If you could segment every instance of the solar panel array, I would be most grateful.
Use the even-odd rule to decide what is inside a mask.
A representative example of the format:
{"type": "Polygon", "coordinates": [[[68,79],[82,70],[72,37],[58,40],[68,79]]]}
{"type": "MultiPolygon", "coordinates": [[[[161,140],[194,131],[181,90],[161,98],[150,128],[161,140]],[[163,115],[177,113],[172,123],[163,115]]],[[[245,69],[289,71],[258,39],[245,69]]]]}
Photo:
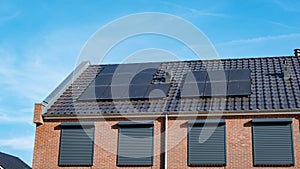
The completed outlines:
{"type": "Polygon", "coordinates": [[[199,71],[192,71],[187,73],[183,86],[181,90],[181,97],[201,97],[224,96],[243,96],[251,94],[251,77],[250,79],[251,71],[248,69],[237,69],[233,70],[221,70],[199,71]]]}
{"type": "Polygon", "coordinates": [[[100,100],[123,99],[139,99],[158,98],[162,98],[167,96],[171,84],[152,84],[152,80],[160,65],[160,63],[143,63],[141,64],[133,64],[111,65],[106,65],[103,70],[99,73],[95,79],[82,94],[79,98],[80,101],[87,100],[100,100]]]}

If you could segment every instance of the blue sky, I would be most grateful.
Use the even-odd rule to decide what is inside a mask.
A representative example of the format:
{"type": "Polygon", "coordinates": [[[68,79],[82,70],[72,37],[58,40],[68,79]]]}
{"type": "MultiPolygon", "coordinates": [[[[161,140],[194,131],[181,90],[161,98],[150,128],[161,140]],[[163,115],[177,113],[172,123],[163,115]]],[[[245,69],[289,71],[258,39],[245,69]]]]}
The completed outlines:
{"type": "MultiPolygon", "coordinates": [[[[178,16],[190,22],[196,26],[209,38],[221,58],[293,55],[293,48],[300,48],[300,32],[299,11],[300,1],[296,0],[262,0],[242,1],[238,0],[202,1],[198,0],[184,1],[175,0],[171,1],[159,1],[135,0],[112,1],[104,0],[100,1],[66,0],[40,1],[28,1],[0,0],[0,115],[0,151],[15,155],[19,157],[31,165],[33,149],[35,126],[32,122],[33,110],[33,105],[40,102],[73,70],[79,53],[82,47],[91,35],[101,27],[110,22],[120,17],[131,14],[143,12],[162,12],[178,16]]],[[[156,36],[144,36],[129,40],[116,47],[106,58],[106,62],[120,62],[124,56],[145,48],[159,48],[174,53],[184,59],[188,59],[192,53],[187,50],[177,50],[182,44],[172,40],[156,36]]]]}

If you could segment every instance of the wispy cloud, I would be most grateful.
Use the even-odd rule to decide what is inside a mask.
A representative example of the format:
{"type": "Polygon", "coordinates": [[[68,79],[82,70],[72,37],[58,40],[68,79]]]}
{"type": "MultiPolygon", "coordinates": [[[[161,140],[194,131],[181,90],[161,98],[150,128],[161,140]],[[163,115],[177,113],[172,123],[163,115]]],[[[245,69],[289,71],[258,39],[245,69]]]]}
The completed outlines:
{"type": "Polygon", "coordinates": [[[0,108],[0,120],[2,124],[7,123],[16,123],[14,122],[21,123],[26,123],[30,125],[33,125],[32,121],[33,117],[32,118],[33,112],[33,107],[31,108],[29,108],[17,110],[9,110],[4,108],[0,108]]]}
{"type": "Polygon", "coordinates": [[[184,16],[189,17],[194,17],[205,16],[220,17],[224,17],[225,15],[225,14],[213,12],[211,12],[207,10],[201,10],[184,6],[183,5],[179,5],[174,3],[164,1],[160,3],[162,3],[162,4],[173,7],[175,12],[181,12],[184,16]]]}
{"type": "Polygon", "coordinates": [[[0,148],[7,147],[17,150],[31,150],[33,149],[34,141],[34,136],[27,136],[25,137],[18,137],[7,139],[0,139],[0,148]]]}
{"type": "Polygon", "coordinates": [[[19,53],[5,48],[5,45],[0,46],[0,85],[2,93],[5,92],[12,92],[27,99],[33,103],[42,101],[74,68],[76,62],[77,56],[84,41],[80,31],[76,29],[75,31],[62,29],[64,30],[59,30],[42,34],[32,38],[33,40],[26,45],[24,45],[24,50],[19,53]]]}
{"type": "Polygon", "coordinates": [[[269,1],[275,3],[275,5],[276,5],[283,10],[289,12],[299,12],[299,8],[300,4],[299,0],[281,1],[283,0],[272,0],[274,1],[269,1]]]}
{"type": "Polygon", "coordinates": [[[0,17],[0,23],[3,22],[5,22],[16,18],[23,12],[21,11],[17,11],[9,15],[0,17]]]}
{"type": "Polygon", "coordinates": [[[271,21],[266,21],[269,23],[275,25],[279,27],[290,29],[293,29],[300,30],[300,28],[299,27],[287,25],[279,22],[271,21]]]}
{"type": "Polygon", "coordinates": [[[286,39],[291,38],[300,37],[300,33],[296,33],[292,34],[286,34],[280,35],[268,36],[258,37],[246,39],[234,40],[230,41],[217,44],[218,45],[230,45],[239,44],[252,43],[256,43],[266,41],[275,40],[286,39]]]}

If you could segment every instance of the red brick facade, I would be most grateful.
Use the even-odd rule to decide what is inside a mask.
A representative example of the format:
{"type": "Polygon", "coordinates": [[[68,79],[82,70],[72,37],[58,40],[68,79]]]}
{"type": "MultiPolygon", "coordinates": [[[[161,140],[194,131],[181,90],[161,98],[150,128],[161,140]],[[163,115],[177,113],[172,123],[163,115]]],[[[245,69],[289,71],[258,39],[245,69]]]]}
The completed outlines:
{"type": "MultiPolygon", "coordinates": [[[[44,124],[37,125],[32,169],[57,169],[62,168],[67,169],[76,168],[80,169],[121,168],[164,168],[164,118],[160,118],[154,121],[154,162],[152,167],[116,167],[117,157],[118,129],[118,122],[125,119],[94,120],[94,119],[89,121],[96,121],[95,130],[94,162],[92,167],[59,167],[58,162],[60,139],[60,123],[67,120],[44,120],[44,124]]],[[[270,115],[267,116],[232,116],[224,117],[226,120],[226,149],[227,163],[225,167],[188,167],[187,162],[187,121],[192,118],[185,118],[179,119],[173,118],[169,118],[168,123],[168,168],[172,169],[193,168],[202,168],[206,169],[211,168],[241,169],[256,168],[271,168],[269,167],[253,167],[251,121],[254,118],[264,118],[285,117],[293,118],[292,128],[293,130],[294,152],[295,166],[287,167],[276,167],[276,169],[284,168],[299,169],[300,167],[300,139],[299,122],[300,116],[282,116],[278,115],[274,116],[270,115]]]]}

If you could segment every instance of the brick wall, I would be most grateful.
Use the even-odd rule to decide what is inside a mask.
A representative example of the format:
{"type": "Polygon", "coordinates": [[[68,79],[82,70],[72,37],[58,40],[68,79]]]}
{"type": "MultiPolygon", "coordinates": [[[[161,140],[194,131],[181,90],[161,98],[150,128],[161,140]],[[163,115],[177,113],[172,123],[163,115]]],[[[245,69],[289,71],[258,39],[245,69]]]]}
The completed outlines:
{"type": "MultiPolygon", "coordinates": [[[[34,152],[33,162],[32,169],[57,169],[61,168],[66,169],[72,169],[76,168],[81,169],[120,168],[124,169],[133,167],[118,167],[116,165],[117,158],[118,130],[118,123],[121,119],[113,119],[115,120],[97,121],[95,127],[95,132],[94,161],[94,165],[91,167],[76,167],[72,166],[68,167],[59,167],[58,162],[60,139],[60,122],[46,122],[42,125],[38,125],[36,128],[36,132],[34,152]]],[[[163,158],[164,145],[160,144],[163,140],[160,133],[164,130],[162,120],[163,119],[157,119],[154,124],[154,165],[150,167],[134,167],[135,169],[142,168],[156,168],[158,169],[164,167],[161,158],[163,158]]]]}
{"type": "MultiPolygon", "coordinates": [[[[163,168],[164,164],[164,134],[160,134],[164,132],[164,119],[160,118],[155,121],[154,126],[154,165],[151,167],[116,167],[117,155],[118,127],[117,123],[122,119],[112,119],[104,121],[98,120],[96,122],[94,156],[94,165],[91,167],[58,167],[58,162],[60,135],[60,126],[61,121],[44,121],[44,125],[37,125],[34,152],[33,165],[33,169],[57,169],[62,168],[67,169],[75,168],[82,169],[115,168],[137,168],[163,168]]],[[[269,167],[253,167],[252,150],[251,119],[254,117],[248,116],[238,116],[234,117],[226,117],[226,138],[227,160],[227,165],[224,167],[187,167],[187,122],[190,118],[179,119],[171,118],[168,124],[168,168],[194,168],[192,169],[200,168],[204,169],[213,168],[240,169],[255,168],[271,168],[269,167]]],[[[289,167],[276,167],[276,169],[285,168],[289,168],[293,169],[300,168],[300,146],[299,117],[294,116],[293,125],[293,129],[295,161],[295,166],[289,167]]],[[[289,116],[261,116],[258,118],[287,117],[289,116]]]]}

